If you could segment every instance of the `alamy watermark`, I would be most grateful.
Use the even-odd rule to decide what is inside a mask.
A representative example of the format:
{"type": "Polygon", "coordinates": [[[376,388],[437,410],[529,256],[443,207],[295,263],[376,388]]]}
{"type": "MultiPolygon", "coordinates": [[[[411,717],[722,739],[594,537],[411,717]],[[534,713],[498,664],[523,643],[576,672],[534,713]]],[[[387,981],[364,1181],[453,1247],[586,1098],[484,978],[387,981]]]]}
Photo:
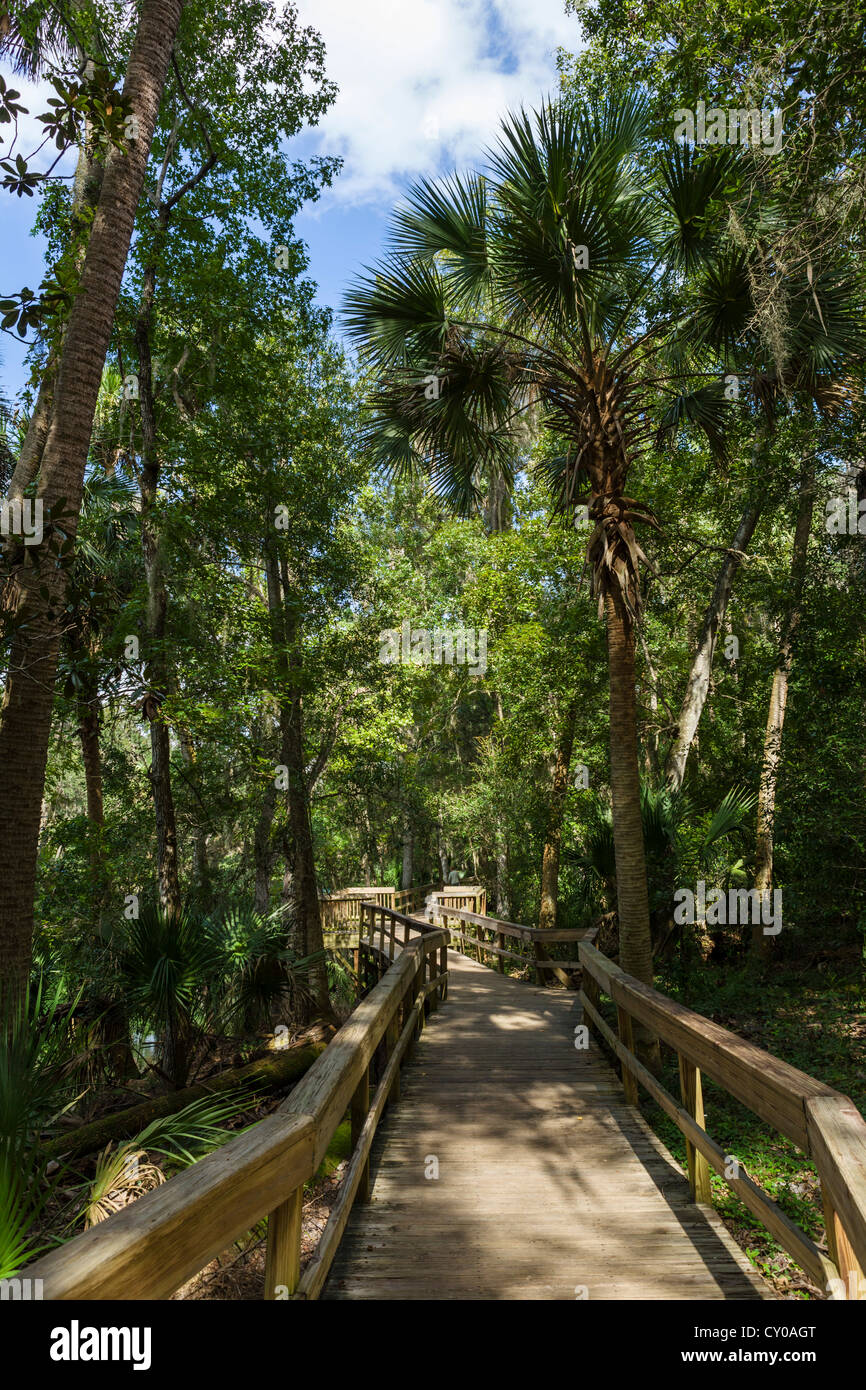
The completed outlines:
{"type": "Polygon", "coordinates": [[[16,536],[22,538],[25,545],[39,545],[42,541],[44,532],[43,525],[43,500],[39,498],[33,499],[29,498],[17,499],[10,500],[0,499],[0,537],[16,536]]]}
{"type": "Polygon", "coordinates": [[[81,1326],[77,1319],[72,1319],[70,1326],[57,1326],[51,1331],[50,1359],[60,1362],[78,1361],[91,1362],[131,1362],[134,1371],[147,1370],[151,1367],[152,1331],[150,1327],[129,1327],[81,1326]]]}
{"type": "Polygon", "coordinates": [[[763,935],[776,936],[782,930],[782,896],[780,888],[762,893],[756,889],[729,889],[727,893],[722,889],[708,888],[704,880],[698,880],[695,892],[689,888],[676,889],[674,895],[675,906],[673,915],[675,924],[693,924],[697,921],[705,921],[708,926],[731,924],[763,924],[763,935]]]}
{"type": "Polygon", "coordinates": [[[746,147],[761,147],[776,155],[781,150],[783,133],[783,114],[776,108],[707,108],[705,100],[700,99],[695,111],[685,108],[678,109],[673,116],[675,124],[674,140],[692,145],[740,145],[746,147]]]}
{"type": "Polygon", "coordinates": [[[414,628],[407,618],[398,629],[383,630],[379,635],[379,660],[382,664],[425,665],[467,665],[472,676],[483,676],[487,670],[487,630],[471,628],[414,628]]]}
{"type": "Polygon", "coordinates": [[[41,1301],[43,1297],[43,1279],[13,1277],[11,1278],[0,1279],[0,1301],[41,1301]]]}
{"type": "Polygon", "coordinates": [[[829,499],[826,504],[825,527],[828,534],[866,535],[866,498],[859,500],[857,490],[849,486],[846,497],[837,496],[829,499]]]}

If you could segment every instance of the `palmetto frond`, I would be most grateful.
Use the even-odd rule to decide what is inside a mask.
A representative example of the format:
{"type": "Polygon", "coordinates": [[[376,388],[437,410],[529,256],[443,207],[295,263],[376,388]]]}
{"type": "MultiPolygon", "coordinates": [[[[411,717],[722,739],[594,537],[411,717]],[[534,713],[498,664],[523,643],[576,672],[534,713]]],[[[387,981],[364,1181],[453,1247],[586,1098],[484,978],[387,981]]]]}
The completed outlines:
{"type": "Polygon", "coordinates": [[[656,220],[654,206],[642,195],[631,157],[640,143],[646,117],[642,101],[637,99],[600,108],[585,108],[565,102],[550,103],[532,115],[522,111],[505,119],[498,145],[489,157],[496,189],[491,195],[489,260],[496,296],[510,325],[549,337],[581,331],[585,345],[599,326],[599,309],[612,280],[639,265],[653,236],[656,220]]]}
{"type": "Polygon", "coordinates": [[[707,848],[740,827],[753,812],[757,804],[757,794],[738,787],[733,787],[727,792],[710,819],[703,838],[703,846],[707,848]]]}
{"type": "Polygon", "coordinates": [[[377,270],[368,272],[346,297],[344,315],[349,334],[362,344],[365,352],[377,366],[435,360],[447,337],[446,285],[436,266],[417,258],[404,260],[392,256],[377,270]]]}
{"type": "Polygon", "coordinates": [[[666,262],[684,271],[695,271],[714,258],[718,247],[718,224],[720,216],[720,198],[734,179],[737,159],[731,146],[705,151],[696,146],[676,145],[668,151],[663,151],[659,159],[660,189],[658,197],[665,219],[662,246],[666,262]]]}
{"type": "Polygon", "coordinates": [[[473,303],[485,292],[489,277],[487,234],[487,196],[485,180],[476,174],[463,178],[456,175],[437,184],[425,179],[410,190],[406,203],[395,211],[391,235],[392,246],[397,254],[431,264],[439,258],[439,269],[447,281],[449,293],[458,300],[473,303]]]}
{"type": "Polygon", "coordinates": [[[673,395],[664,411],[660,415],[656,438],[658,446],[662,447],[667,437],[673,437],[690,427],[698,429],[706,439],[714,458],[722,460],[726,457],[730,414],[730,402],[725,393],[725,383],[721,379],[704,383],[698,386],[680,391],[673,395]]]}

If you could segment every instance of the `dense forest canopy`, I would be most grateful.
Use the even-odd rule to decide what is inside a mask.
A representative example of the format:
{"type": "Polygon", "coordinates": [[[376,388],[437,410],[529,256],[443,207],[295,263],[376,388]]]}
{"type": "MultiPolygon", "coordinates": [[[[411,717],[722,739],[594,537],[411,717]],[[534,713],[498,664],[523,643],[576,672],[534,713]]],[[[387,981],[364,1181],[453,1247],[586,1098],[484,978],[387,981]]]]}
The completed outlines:
{"type": "MultiPolygon", "coordinates": [[[[0,1072],[0,1278],[15,1273],[30,1252],[110,1213],[120,1171],[86,1171],[76,1202],[46,1186],[45,1165],[64,1108],[86,1125],[115,1114],[131,1082],[149,1102],[258,1059],[279,1030],[319,1043],[351,1008],[351,971],[326,945],[324,904],[342,889],[478,885],[496,919],[549,929],[592,928],[605,955],[862,1100],[866,934],[866,330],[863,10],[852,0],[687,6],[679,0],[567,0],[574,44],[558,53],[553,87],[507,112],[471,163],[407,183],[388,220],[378,261],[360,272],[347,247],[342,312],[323,307],[296,219],[344,177],[338,154],[297,156],[298,143],[340,99],[312,6],[263,0],[228,7],[210,0],[0,1],[0,199],[27,205],[47,256],[41,285],[0,285],[3,334],[27,345],[27,382],[2,390],[0,628],[0,1010],[10,1058],[0,1072]]],[[[135,1149],[168,1168],[223,1140],[247,1110],[234,1093],[135,1149]]],[[[651,1071],[662,1065],[654,1038],[636,1038],[651,1071]]],[[[784,1205],[791,1167],[766,1172],[784,1205]]]]}

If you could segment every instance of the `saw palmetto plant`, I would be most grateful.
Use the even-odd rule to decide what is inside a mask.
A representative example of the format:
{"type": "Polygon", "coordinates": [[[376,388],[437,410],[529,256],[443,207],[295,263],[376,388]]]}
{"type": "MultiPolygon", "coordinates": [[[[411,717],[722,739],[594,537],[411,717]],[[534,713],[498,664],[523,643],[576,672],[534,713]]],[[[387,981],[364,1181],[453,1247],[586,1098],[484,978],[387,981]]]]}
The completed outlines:
{"type": "Polygon", "coordinates": [[[99,1155],[94,1175],[87,1187],[84,1215],[85,1225],[89,1227],[99,1223],[166,1180],[167,1173],[151,1156],[158,1155],[168,1167],[188,1166],[230,1140],[238,1132],[226,1127],[251,1107],[254,1098],[249,1091],[237,1090],[217,1096],[203,1096],[172,1115],[159,1117],[132,1138],[115,1146],[110,1145],[99,1155]]]}
{"type": "Polygon", "coordinates": [[[854,348],[858,320],[844,272],[816,265],[786,292],[784,361],[765,344],[754,301],[756,229],[730,217],[742,154],[726,149],[660,148],[647,140],[648,121],[640,96],[584,106],[565,99],[507,117],[483,172],[420,183],[393,217],[389,255],[348,294],[344,316],[372,379],[365,443],[377,465],[394,474],[423,470],[442,503],[463,515],[475,509],[485,482],[511,481],[527,460],[527,422],[557,442],[548,456],[533,461],[550,489],[553,510],[570,518],[586,506],[592,529],[587,548],[594,593],[606,621],[610,686],[610,759],[621,961],[626,970],[649,982],[652,970],[648,899],[642,835],[634,685],[635,627],[640,611],[641,528],[659,525],[648,505],[630,494],[629,478],[641,456],[689,427],[703,430],[715,455],[723,454],[739,410],[772,411],[786,391],[806,388],[817,396],[837,385],[854,348]]]}
{"type": "Polygon", "coordinates": [[[75,1073],[74,1043],[60,1015],[60,993],[45,989],[41,981],[20,998],[4,997],[0,1003],[0,1160],[0,1280],[13,1276],[25,1261],[36,1253],[36,1238],[31,1234],[45,1205],[49,1190],[38,1142],[41,1131],[50,1125],[71,1104],[70,1079],[75,1073]]]}

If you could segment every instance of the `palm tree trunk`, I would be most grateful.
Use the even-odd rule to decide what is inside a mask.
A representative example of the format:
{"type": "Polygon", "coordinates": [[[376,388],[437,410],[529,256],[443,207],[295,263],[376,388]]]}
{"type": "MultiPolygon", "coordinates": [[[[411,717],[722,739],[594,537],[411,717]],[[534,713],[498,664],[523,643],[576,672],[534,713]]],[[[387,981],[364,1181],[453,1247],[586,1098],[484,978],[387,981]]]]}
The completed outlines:
{"type": "Polygon", "coordinates": [[[710,603],[706,611],[689,675],[686,693],[681,707],[676,734],[667,759],[665,770],[667,780],[672,789],[679,790],[683,782],[688,757],[707,698],[718,632],[724,621],[735,575],[751,540],[761,513],[761,502],[751,503],[744,509],[731,549],[726,553],[718,574],[710,603]]]}
{"type": "MultiPolygon", "coordinates": [[[[36,400],[9,488],[9,500],[22,499],[26,489],[37,476],[51,420],[59,357],[56,348],[50,354],[41,377],[36,400]]],[[[89,224],[89,212],[97,206],[102,184],[103,162],[95,156],[92,122],[86,120],[83,139],[79,149],[73,188],[71,215],[71,235],[82,237],[82,245],[77,254],[78,270],[83,266],[85,254],[84,238],[89,224]]]]}
{"type": "Polygon", "coordinates": [[[622,969],[647,984],[653,981],[652,950],[647,882],[643,837],[636,718],[635,677],[635,629],[618,592],[608,591],[605,596],[609,669],[610,753],[613,829],[616,867],[620,950],[619,959],[622,969]]]}
{"type": "Polygon", "coordinates": [[[541,894],[538,924],[540,928],[554,929],[556,925],[558,900],[558,880],[560,860],[562,825],[574,739],[577,714],[577,699],[573,698],[568,707],[561,736],[555,756],[548,822],[542,858],[541,877],[541,894]]]}
{"type": "MultiPolygon", "coordinates": [[[[138,29],[129,60],[124,92],[137,121],[137,140],[109,153],[78,292],[70,310],[58,371],[51,422],[42,455],[39,495],[48,514],[64,498],[62,528],[73,540],[77,531],[84,476],[100,382],[137,209],[143,188],[147,161],[183,0],[143,0],[138,29]]],[[[25,985],[30,966],[40,818],[50,733],[66,577],[62,567],[32,565],[18,571],[10,604],[14,638],[0,724],[0,766],[3,770],[5,802],[16,809],[0,840],[0,988],[18,991],[25,985]]]]}
{"type": "MultiPolygon", "coordinates": [[[[773,878],[775,806],[790,675],[793,663],[795,639],[801,616],[800,607],[806,572],[808,543],[811,529],[814,503],[814,461],[810,460],[804,467],[801,483],[800,499],[791,559],[790,604],[783,620],[776,667],[773,678],[764,743],[757,812],[756,862],[755,885],[761,901],[772,891],[773,878]]],[[[754,923],[750,950],[757,958],[769,958],[773,938],[764,934],[762,924],[754,923]]]]}

